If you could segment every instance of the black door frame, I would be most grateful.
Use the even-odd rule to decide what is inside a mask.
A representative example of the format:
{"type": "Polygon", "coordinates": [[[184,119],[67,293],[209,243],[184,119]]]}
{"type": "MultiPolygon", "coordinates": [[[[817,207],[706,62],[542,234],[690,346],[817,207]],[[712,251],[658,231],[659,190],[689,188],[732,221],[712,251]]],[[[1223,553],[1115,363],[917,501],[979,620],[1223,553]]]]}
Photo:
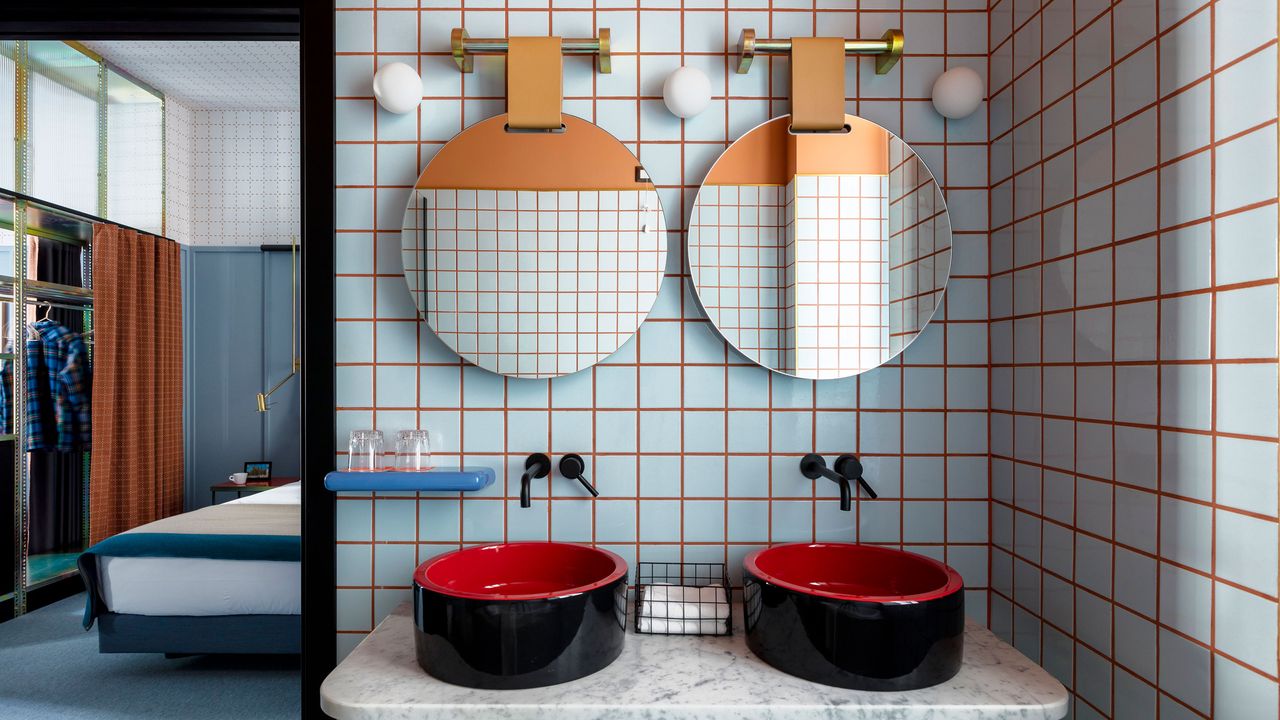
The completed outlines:
{"type": "Polygon", "coordinates": [[[287,2],[183,2],[179,0],[136,0],[128,3],[21,3],[0,12],[0,39],[225,40],[296,40],[300,41],[302,149],[302,208],[301,339],[303,357],[301,422],[302,524],[302,708],[304,717],[325,717],[319,706],[319,685],[336,664],[334,495],[323,488],[323,477],[333,466],[336,453],[334,395],[334,107],[334,4],[310,0],[287,2]]]}

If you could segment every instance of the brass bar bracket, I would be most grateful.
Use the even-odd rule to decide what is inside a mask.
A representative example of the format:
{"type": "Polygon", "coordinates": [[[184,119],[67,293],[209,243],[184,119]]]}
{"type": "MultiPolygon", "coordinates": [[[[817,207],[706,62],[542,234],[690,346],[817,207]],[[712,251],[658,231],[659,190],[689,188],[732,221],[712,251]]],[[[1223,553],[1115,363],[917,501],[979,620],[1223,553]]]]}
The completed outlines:
{"type": "MultiPolygon", "coordinates": [[[[874,56],[876,61],[875,72],[881,75],[888,73],[897,63],[901,57],[904,47],[904,35],[900,29],[890,29],[878,40],[845,39],[844,46],[846,56],[874,56]]],[[[790,53],[792,44],[790,39],[771,39],[757,38],[754,29],[744,28],[741,33],[738,48],[738,62],[736,70],[737,74],[745,74],[750,70],[754,57],[759,54],[779,55],[790,53]]]]}
{"type": "MultiPolygon", "coordinates": [[[[471,38],[464,28],[453,28],[451,35],[452,56],[460,71],[464,73],[474,72],[474,56],[507,54],[509,47],[508,38],[471,38]]],[[[567,55],[597,55],[597,70],[603,74],[611,74],[611,37],[609,28],[600,28],[597,37],[592,38],[565,38],[562,42],[562,54],[567,55]]]]}

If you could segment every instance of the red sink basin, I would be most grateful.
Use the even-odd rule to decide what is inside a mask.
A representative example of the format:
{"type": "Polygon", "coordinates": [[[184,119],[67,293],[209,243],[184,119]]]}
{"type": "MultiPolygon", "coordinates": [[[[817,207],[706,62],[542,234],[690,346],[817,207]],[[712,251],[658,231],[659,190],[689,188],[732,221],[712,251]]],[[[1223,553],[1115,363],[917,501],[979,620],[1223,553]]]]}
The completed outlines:
{"type": "Polygon", "coordinates": [[[843,543],[787,544],[751,553],[744,561],[744,596],[748,647],[759,657],[785,672],[828,685],[865,690],[910,690],[944,682],[959,671],[963,653],[963,581],[956,571],[933,558],[883,547],[843,543]]]}
{"type": "Polygon", "coordinates": [[[583,677],[610,664],[621,652],[625,636],[627,569],[624,559],[603,549],[565,543],[529,542],[474,547],[446,553],[422,563],[413,574],[417,662],[432,676],[458,685],[491,689],[507,689],[545,686],[583,677]]]}
{"type": "Polygon", "coordinates": [[[920,602],[939,598],[960,590],[963,584],[960,574],[944,564],[922,555],[876,546],[837,543],[781,545],[751,554],[746,560],[746,568],[761,579],[787,589],[834,599],[867,602],[920,602]]]}
{"type": "Polygon", "coordinates": [[[546,599],[588,592],[607,585],[626,575],[627,567],[624,560],[612,552],[581,545],[547,542],[527,542],[474,547],[437,556],[419,566],[413,577],[419,586],[453,597],[488,600],[527,600],[546,599]]]}

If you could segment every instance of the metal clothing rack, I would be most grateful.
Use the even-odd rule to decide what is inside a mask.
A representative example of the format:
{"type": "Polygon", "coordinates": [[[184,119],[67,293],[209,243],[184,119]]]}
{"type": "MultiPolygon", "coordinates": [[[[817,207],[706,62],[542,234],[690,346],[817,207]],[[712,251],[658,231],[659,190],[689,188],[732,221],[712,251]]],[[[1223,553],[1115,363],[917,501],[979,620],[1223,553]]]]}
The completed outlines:
{"type": "MultiPolygon", "coordinates": [[[[10,277],[0,277],[0,302],[10,302],[14,334],[24,331],[31,307],[55,307],[80,312],[86,334],[93,330],[92,247],[94,223],[101,223],[161,236],[164,228],[164,183],[159,183],[160,234],[116,223],[103,217],[108,213],[108,107],[114,82],[153,96],[158,103],[161,138],[165,137],[164,95],[76,41],[61,41],[70,52],[62,52],[56,41],[19,41],[0,42],[14,66],[11,113],[15,120],[11,142],[14,149],[13,175],[0,180],[13,189],[0,188],[0,228],[12,231],[15,239],[10,277]],[[33,149],[37,139],[31,132],[33,120],[32,78],[45,77],[79,93],[95,103],[97,122],[97,150],[96,215],[30,195],[32,180],[33,149]],[[82,247],[80,267],[82,288],[28,279],[27,240],[30,236],[82,247]],[[65,66],[82,71],[83,87],[73,87],[61,80],[65,66]],[[96,88],[90,78],[96,75],[96,88]]],[[[13,545],[14,560],[13,587],[0,586],[0,620],[27,612],[29,591],[36,589],[28,574],[30,520],[28,493],[31,483],[23,433],[25,402],[20,394],[25,392],[25,342],[15,342],[14,352],[0,356],[13,362],[14,435],[4,438],[14,442],[13,545]]],[[[86,547],[89,540],[89,451],[82,452],[82,539],[86,547]]],[[[54,575],[49,581],[69,584],[75,576],[74,568],[54,575]]],[[[165,168],[163,139],[159,144],[161,179],[165,168]]],[[[90,361],[95,350],[89,345],[90,361]]]]}
{"type": "MultiPolygon", "coordinates": [[[[0,359],[13,362],[12,414],[13,433],[0,434],[0,441],[14,442],[15,481],[14,498],[14,530],[15,574],[12,595],[13,606],[15,615],[25,612],[27,596],[31,591],[74,575],[74,568],[40,580],[33,579],[29,574],[30,499],[29,492],[30,472],[25,433],[26,344],[18,340],[28,321],[28,308],[32,306],[59,308],[83,313],[85,330],[91,332],[94,294],[92,287],[92,240],[94,223],[104,223],[127,227],[87,213],[8,189],[0,188],[0,228],[11,230],[14,238],[12,275],[0,275],[0,302],[10,302],[14,334],[13,352],[0,354],[0,359]],[[84,287],[28,279],[27,236],[81,246],[81,276],[84,287]]],[[[82,542],[86,548],[89,541],[89,450],[82,452],[82,493],[81,522],[82,542]]]]}

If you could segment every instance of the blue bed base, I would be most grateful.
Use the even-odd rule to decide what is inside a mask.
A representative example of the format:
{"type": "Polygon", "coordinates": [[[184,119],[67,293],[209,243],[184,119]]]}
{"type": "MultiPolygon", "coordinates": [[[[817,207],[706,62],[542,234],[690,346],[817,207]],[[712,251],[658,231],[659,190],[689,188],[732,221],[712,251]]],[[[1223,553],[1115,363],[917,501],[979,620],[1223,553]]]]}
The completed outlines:
{"type": "Polygon", "coordinates": [[[100,653],[164,653],[170,655],[218,654],[299,654],[301,650],[301,615],[163,616],[147,616],[106,612],[97,616],[100,653]]]}

